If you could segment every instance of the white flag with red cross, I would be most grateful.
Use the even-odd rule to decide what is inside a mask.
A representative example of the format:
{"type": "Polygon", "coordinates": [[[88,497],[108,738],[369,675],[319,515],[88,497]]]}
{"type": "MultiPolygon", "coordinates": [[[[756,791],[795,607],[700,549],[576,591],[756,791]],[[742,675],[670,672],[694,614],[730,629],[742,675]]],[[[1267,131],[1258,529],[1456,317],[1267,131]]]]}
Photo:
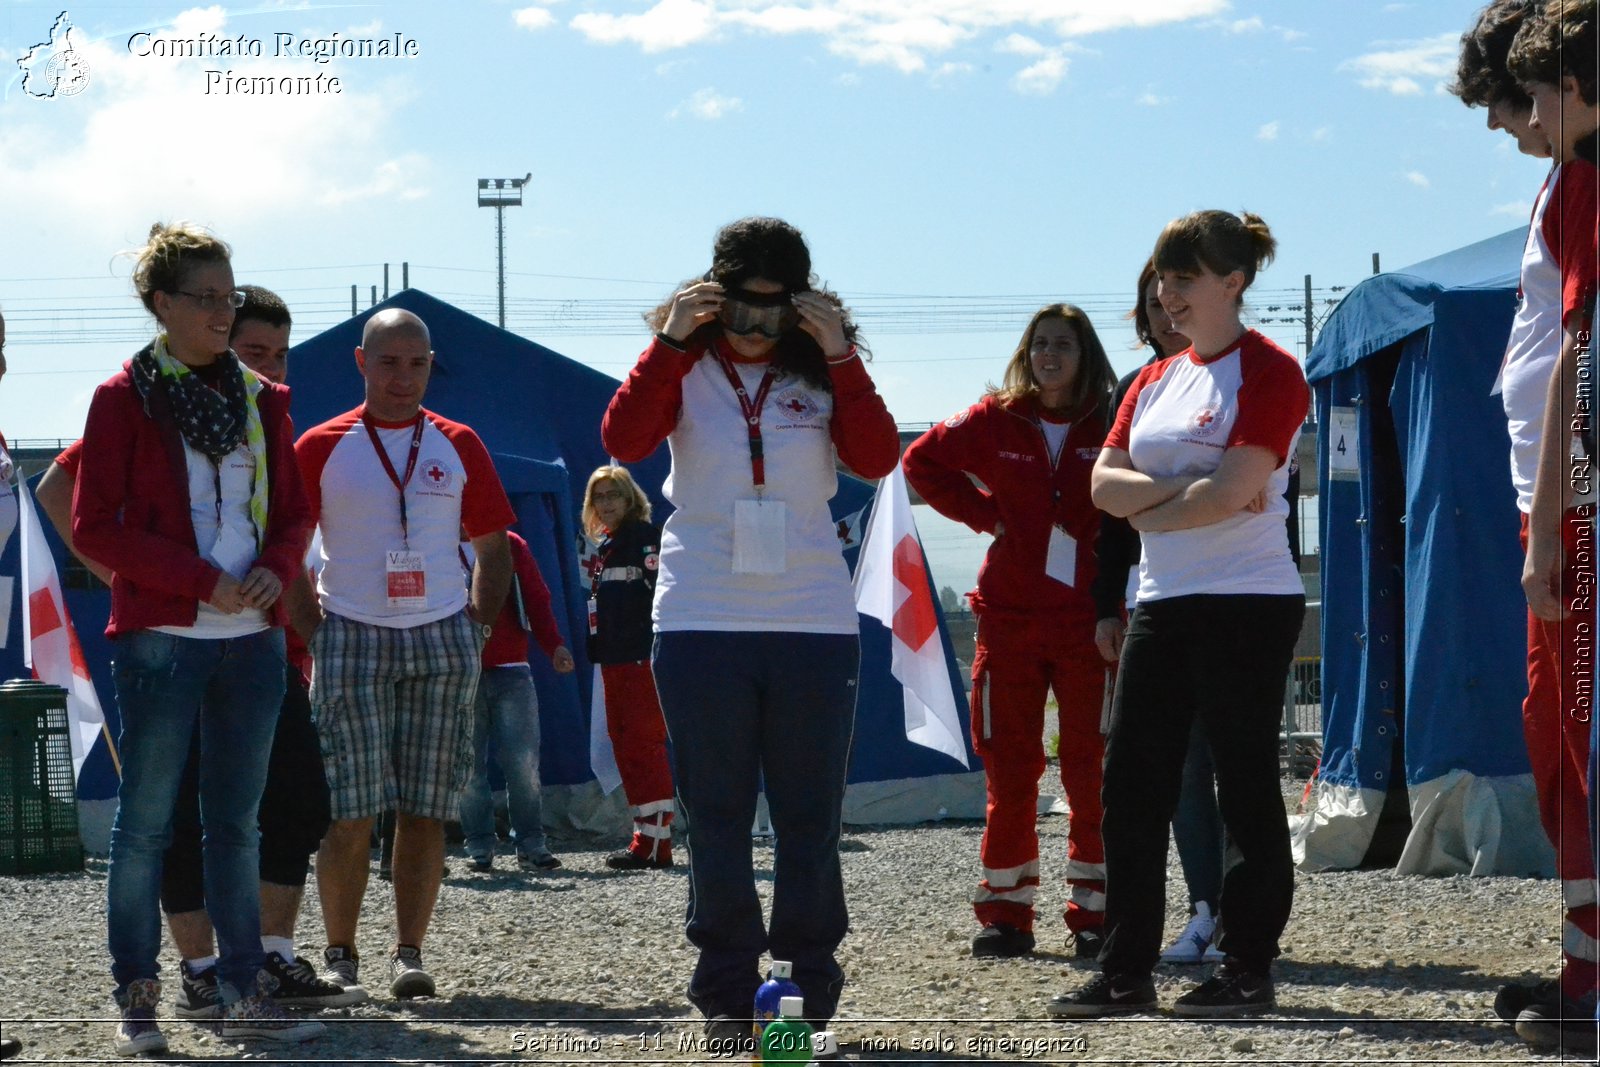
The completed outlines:
{"type": "Polygon", "coordinates": [[[965,742],[938,624],[932,585],[917,532],[903,473],[899,466],[879,483],[854,578],[857,612],[879,620],[892,632],[891,674],[904,686],[905,732],[908,741],[947,754],[968,768],[965,742]]]}
{"type": "Polygon", "coordinates": [[[64,600],[55,565],[25,480],[18,479],[21,540],[21,568],[26,585],[23,601],[24,661],[37,679],[66,689],[70,739],[75,779],[104,727],[104,715],[64,600]]]}

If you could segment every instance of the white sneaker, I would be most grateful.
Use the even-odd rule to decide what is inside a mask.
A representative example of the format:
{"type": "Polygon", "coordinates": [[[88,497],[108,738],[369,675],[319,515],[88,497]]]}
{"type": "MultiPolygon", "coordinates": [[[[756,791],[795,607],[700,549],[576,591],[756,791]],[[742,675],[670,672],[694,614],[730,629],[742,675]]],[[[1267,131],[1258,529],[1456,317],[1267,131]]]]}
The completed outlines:
{"type": "Polygon", "coordinates": [[[1216,920],[1206,902],[1196,902],[1195,907],[1196,911],[1177,938],[1161,953],[1160,960],[1167,963],[1186,964],[1197,964],[1223,958],[1219,952],[1213,957],[1207,954],[1216,951],[1210,944],[1216,929],[1216,920]]]}

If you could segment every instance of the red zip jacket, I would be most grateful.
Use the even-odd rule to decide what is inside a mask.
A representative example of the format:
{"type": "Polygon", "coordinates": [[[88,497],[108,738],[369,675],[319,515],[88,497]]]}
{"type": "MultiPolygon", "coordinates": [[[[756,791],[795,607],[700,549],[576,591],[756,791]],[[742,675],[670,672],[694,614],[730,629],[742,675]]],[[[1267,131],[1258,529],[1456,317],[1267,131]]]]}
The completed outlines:
{"type": "Polygon", "coordinates": [[[513,581],[516,587],[507,597],[483,650],[481,659],[482,667],[489,668],[528,662],[528,637],[530,633],[548,657],[564,644],[552,608],[552,595],[525,540],[513,531],[508,531],[513,565],[513,581]],[[518,592],[530,629],[524,629],[518,606],[518,592]]]}
{"type": "MultiPolygon", "coordinates": [[[[195,623],[199,602],[210,596],[222,571],[199,555],[190,513],[187,467],[181,435],[159,390],[151,399],[155,418],[149,417],[129,374],[129,364],[97,389],[89,410],[73,503],[72,537],[78,550],[115,571],[108,636],[165,625],[186,626],[195,623]]],[[[263,548],[255,563],[273,572],[286,588],[299,570],[315,522],[295,460],[288,388],[265,382],[257,398],[266,441],[269,484],[268,521],[263,548]]],[[[273,625],[284,625],[287,620],[281,596],[268,616],[273,625]]]]}
{"type": "Polygon", "coordinates": [[[1108,429],[1098,416],[1073,421],[1053,472],[1044,435],[1036,422],[1034,401],[1026,400],[1004,405],[989,397],[929,430],[909,446],[902,461],[907,480],[933,509],[982,533],[994,534],[998,522],[1005,530],[989,547],[972,600],[975,611],[1011,615],[1060,610],[1095,617],[1091,589],[1096,573],[1095,546],[1101,515],[1090,500],[1090,475],[1108,429]],[[1076,540],[1076,577],[1071,587],[1046,577],[1045,564],[1052,522],[1076,540]],[[968,474],[977,476],[986,488],[974,485],[968,474]]]}

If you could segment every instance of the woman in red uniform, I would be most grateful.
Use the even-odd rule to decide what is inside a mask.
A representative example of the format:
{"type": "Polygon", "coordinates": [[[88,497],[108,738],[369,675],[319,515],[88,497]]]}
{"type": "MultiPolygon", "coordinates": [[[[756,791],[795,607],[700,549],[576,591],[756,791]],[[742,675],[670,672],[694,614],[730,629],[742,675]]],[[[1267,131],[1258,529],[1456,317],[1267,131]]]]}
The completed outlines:
{"type": "Polygon", "coordinates": [[[1203,210],[1168,223],[1154,250],[1161,303],[1190,347],[1139,372],[1094,468],[1094,501],[1112,515],[1127,517],[1144,542],[1140,586],[1124,644],[1107,748],[1103,797],[1108,893],[1101,973],[1090,983],[1049,1003],[1052,1015],[1086,1017],[1153,1010],[1158,1003],[1150,975],[1160,951],[1167,858],[1167,828],[1177,803],[1192,723],[1197,719],[1213,754],[1222,820],[1239,858],[1225,874],[1220,903],[1224,960],[1209,980],[1177,999],[1175,1012],[1192,1016],[1240,1015],[1270,1010],[1275,1004],[1270,968],[1293,903],[1293,865],[1278,780],[1278,742],[1285,682],[1304,614],[1304,588],[1291,555],[1285,519],[1289,462],[1310,401],[1304,375],[1293,357],[1240,321],[1242,294],[1272,255],[1276,243],[1260,217],[1203,210]]]}
{"type": "Polygon", "coordinates": [[[629,846],[607,856],[606,865],[618,871],[673,867],[671,828],[674,811],[673,786],[666,746],[666,730],[649,661],[653,639],[651,612],[659,563],[660,531],[650,520],[651,503],[624,467],[607,465],[594,470],[588,481],[581,513],[586,534],[599,545],[591,562],[589,660],[600,667],[607,727],[623,788],[633,814],[634,832],[629,846]]]}
{"type": "Polygon", "coordinates": [[[922,436],[907,449],[903,464],[908,481],[935,510],[994,537],[971,600],[979,620],[971,709],[975,749],[985,762],[988,802],[981,856],[983,875],[973,899],[981,930],[972,942],[974,957],[1015,957],[1033,951],[1034,899],[1041,869],[1035,824],[1038,784],[1046,763],[1042,740],[1046,696],[1053,690],[1059,707],[1060,772],[1072,813],[1068,842],[1066,923],[1081,957],[1099,952],[1104,903],[1103,851],[1100,837],[1101,715],[1108,668],[1095,646],[1096,613],[1090,589],[1095,576],[1094,546],[1101,516],[1090,501],[1090,472],[1107,428],[1107,408],[1114,375],[1089,318],[1076,306],[1055,303],[1035,313],[1005,371],[1003,386],[922,436]]]}

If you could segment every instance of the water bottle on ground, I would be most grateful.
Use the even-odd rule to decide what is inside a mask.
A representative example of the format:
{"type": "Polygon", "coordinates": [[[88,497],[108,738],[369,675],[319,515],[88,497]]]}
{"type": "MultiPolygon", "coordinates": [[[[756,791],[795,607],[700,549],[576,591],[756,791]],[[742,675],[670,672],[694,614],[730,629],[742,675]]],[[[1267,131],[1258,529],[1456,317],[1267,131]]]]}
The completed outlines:
{"type": "Polygon", "coordinates": [[[780,1064],[785,1063],[808,1064],[812,1059],[812,1027],[802,1019],[804,1004],[802,997],[785,996],[780,1003],[780,1016],[765,1028],[759,1044],[759,1055],[761,1064],[780,1064]]]}
{"type": "Polygon", "coordinates": [[[767,1025],[778,1018],[781,1001],[784,997],[803,997],[802,991],[792,980],[792,962],[774,959],[768,980],[758,988],[754,998],[753,1021],[754,1037],[759,1041],[767,1025]]]}

